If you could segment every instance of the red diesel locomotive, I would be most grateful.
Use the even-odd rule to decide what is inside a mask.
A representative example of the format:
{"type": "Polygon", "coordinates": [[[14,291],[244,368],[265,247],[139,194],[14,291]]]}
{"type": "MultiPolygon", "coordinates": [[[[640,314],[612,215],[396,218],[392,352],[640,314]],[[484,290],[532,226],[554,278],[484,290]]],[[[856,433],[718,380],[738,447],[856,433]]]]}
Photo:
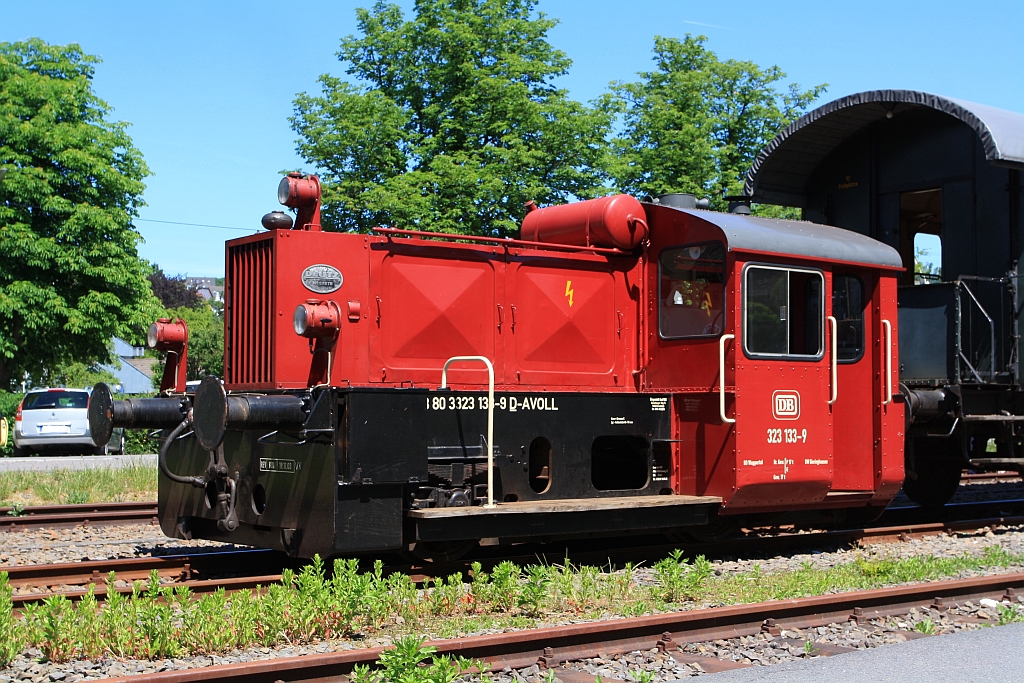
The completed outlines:
{"type": "Polygon", "coordinates": [[[379,229],[370,235],[321,231],[318,178],[293,174],[282,180],[278,199],[298,211],[295,222],[281,211],[263,217],[267,232],[227,242],[225,379],[205,378],[194,395],[185,393],[171,366],[184,349],[182,330],[166,320],[151,329],[151,343],[170,350],[165,394],[160,398],[116,401],[99,385],[89,412],[98,440],[114,426],[167,429],[160,454],[159,519],[167,536],[205,538],[283,550],[302,557],[414,549],[428,556],[478,542],[715,528],[730,520],[877,515],[903,484],[904,403],[898,400],[896,294],[902,263],[896,250],[859,234],[823,225],[701,210],[690,195],[667,195],[646,204],[624,195],[528,211],[518,240],[379,229]]]}

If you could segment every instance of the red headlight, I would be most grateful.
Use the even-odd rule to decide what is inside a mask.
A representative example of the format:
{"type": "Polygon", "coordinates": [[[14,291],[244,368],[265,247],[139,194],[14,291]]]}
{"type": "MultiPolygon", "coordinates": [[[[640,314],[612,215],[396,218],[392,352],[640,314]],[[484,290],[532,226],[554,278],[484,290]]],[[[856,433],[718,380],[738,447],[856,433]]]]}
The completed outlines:
{"type": "Polygon", "coordinates": [[[293,322],[294,330],[297,335],[310,338],[321,337],[330,337],[337,333],[340,328],[340,309],[334,301],[307,300],[305,304],[300,304],[294,311],[293,322]]]}
{"type": "Polygon", "coordinates": [[[280,203],[292,208],[298,208],[303,205],[316,201],[320,196],[319,183],[315,176],[302,177],[297,174],[290,174],[281,180],[278,190],[278,199],[280,203]]]}
{"type": "Polygon", "coordinates": [[[164,351],[178,348],[187,341],[187,327],[179,321],[175,323],[163,317],[150,325],[147,335],[147,345],[151,348],[164,351]]]}

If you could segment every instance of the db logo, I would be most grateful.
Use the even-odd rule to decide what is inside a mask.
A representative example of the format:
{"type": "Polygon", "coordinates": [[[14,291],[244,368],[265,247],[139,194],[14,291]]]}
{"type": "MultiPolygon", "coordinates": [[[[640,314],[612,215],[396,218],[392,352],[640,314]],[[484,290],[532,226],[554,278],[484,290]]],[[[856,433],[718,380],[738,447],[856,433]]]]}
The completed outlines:
{"type": "Polygon", "coordinates": [[[798,392],[790,390],[780,390],[773,393],[772,402],[772,406],[773,416],[779,420],[794,420],[799,418],[800,414],[800,396],[798,392]]]}

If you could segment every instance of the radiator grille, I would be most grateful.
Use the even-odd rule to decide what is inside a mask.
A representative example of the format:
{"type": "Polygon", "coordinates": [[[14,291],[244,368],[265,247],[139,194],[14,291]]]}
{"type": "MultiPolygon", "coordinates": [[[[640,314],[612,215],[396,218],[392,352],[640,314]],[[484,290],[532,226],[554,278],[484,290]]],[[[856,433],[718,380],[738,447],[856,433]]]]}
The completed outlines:
{"type": "Polygon", "coordinates": [[[266,384],[273,382],[271,361],[273,352],[272,316],[273,240],[267,239],[229,247],[226,280],[225,380],[227,384],[236,385],[266,384]]]}

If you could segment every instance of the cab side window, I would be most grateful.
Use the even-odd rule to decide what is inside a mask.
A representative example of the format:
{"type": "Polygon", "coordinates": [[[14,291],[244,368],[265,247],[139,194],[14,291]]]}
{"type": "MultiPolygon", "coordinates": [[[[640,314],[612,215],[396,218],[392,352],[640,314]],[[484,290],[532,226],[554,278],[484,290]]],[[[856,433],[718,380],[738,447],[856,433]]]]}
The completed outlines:
{"type": "Polygon", "coordinates": [[[824,310],[823,301],[824,281],[821,272],[765,266],[750,266],[745,269],[744,300],[744,346],[747,354],[753,356],[819,357],[824,349],[824,310]]]}
{"type": "Polygon", "coordinates": [[[718,242],[709,242],[669,248],[662,251],[659,261],[659,333],[662,338],[671,339],[720,335],[724,326],[724,284],[725,252],[724,245],[718,242]]]}
{"type": "Polygon", "coordinates": [[[864,349],[864,305],[863,286],[859,278],[847,275],[835,275],[833,279],[832,312],[837,321],[837,357],[839,361],[855,361],[862,357],[864,349]]]}

